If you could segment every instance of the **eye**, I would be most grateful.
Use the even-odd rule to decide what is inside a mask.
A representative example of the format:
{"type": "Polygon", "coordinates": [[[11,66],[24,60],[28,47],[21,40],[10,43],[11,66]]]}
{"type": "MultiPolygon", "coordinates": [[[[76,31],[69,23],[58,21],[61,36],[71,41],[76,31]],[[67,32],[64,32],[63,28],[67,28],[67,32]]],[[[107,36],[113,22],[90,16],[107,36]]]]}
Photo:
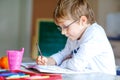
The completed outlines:
{"type": "Polygon", "coordinates": [[[62,27],[65,29],[69,27],[68,25],[66,26],[62,27]]]}

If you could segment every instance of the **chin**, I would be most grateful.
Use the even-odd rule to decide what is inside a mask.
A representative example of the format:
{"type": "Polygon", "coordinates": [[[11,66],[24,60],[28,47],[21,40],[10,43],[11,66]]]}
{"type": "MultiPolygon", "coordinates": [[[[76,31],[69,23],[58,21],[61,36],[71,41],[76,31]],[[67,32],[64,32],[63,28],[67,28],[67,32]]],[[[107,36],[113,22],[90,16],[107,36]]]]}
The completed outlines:
{"type": "Polygon", "coordinates": [[[68,36],[69,39],[73,41],[78,39],[77,38],[72,36],[68,36]]]}
{"type": "Polygon", "coordinates": [[[73,41],[78,39],[72,38],[69,38],[73,41]]]}

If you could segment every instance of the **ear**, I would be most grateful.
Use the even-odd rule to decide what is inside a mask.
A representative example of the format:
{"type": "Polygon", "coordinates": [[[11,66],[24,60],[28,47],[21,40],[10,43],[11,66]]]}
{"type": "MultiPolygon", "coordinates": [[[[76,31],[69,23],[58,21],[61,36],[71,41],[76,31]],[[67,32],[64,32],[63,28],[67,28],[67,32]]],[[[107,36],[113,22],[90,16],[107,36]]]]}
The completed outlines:
{"type": "Polygon", "coordinates": [[[87,17],[85,16],[81,16],[80,21],[81,25],[83,25],[83,26],[87,24],[87,17]]]}

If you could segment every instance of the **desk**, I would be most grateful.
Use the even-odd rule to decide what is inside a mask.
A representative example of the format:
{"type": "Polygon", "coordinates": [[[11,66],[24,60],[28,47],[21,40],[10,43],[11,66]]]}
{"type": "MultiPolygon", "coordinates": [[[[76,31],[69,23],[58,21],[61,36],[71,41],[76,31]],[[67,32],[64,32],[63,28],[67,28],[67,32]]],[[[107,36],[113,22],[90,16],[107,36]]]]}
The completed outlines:
{"type": "Polygon", "coordinates": [[[120,80],[120,76],[116,76],[104,74],[96,73],[87,73],[89,74],[86,73],[84,74],[62,74],[63,80],[120,80]]]}
{"type": "MultiPolygon", "coordinates": [[[[63,80],[120,80],[120,76],[116,76],[106,74],[94,73],[87,73],[83,74],[62,74],[63,80]]],[[[28,59],[26,60],[26,58],[22,61],[25,62],[34,62],[29,59],[28,61],[28,59]]],[[[117,67],[117,71],[119,71],[119,75],[120,75],[120,68],[118,65],[117,67]]],[[[24,70],[29,71],[23,68],[20,69],[22,70],[24,70]]]]}
{"type": "MultiPolygon", "coordinates": [[[[61,74],[62,76],[62,80],[120,80],[120,76],[115,75],[111,75],[98,73],[82,73],[80,74],[61,74]]],[[[27,71],[32,72],[34,71],[30,71],[22,67],[21,66],[21,70],[26,72],[27,71]]],[[[42,72],[42,74],[43,74],[43,73],[42,72]]]]}
{"type": "MultiPolygon", "coordinates": [[[[108,75],[108,74],[94,73],[85,73],[83,74],[62,74],[62,76],[63,80],[120,80],[120,76],[108,75]]],[[[27,71],[29,71],[23,68],[21,69],[27,71]]]]}

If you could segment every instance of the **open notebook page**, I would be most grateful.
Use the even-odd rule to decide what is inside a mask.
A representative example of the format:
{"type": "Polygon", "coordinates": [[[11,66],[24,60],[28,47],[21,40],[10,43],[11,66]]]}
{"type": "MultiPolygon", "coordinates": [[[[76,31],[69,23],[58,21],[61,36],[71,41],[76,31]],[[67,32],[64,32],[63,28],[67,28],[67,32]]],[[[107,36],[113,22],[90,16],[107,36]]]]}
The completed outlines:
{"type": "Polygon", "coordinates": [[[75,73],[79,73],[81,72],[76,72],[71,70],[62,68],[58,66],[46,66],[38,65],[35,63],[22,63],[22,66],[29,69],[32,68],[38,70],[40,72],[53,73],[67,73],[71,74],[75,73]]]}

